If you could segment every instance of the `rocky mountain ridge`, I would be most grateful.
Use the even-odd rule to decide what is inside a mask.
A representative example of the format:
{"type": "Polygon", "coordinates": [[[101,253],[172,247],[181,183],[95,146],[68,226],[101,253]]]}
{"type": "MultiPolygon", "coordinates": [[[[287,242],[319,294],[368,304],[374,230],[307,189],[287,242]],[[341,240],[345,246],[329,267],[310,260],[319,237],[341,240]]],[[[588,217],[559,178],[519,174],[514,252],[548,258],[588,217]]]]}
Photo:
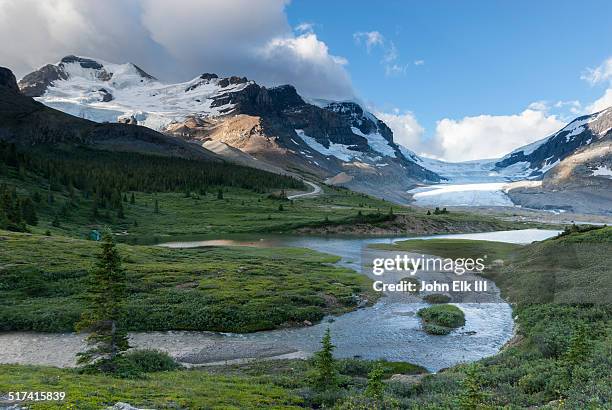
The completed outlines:
{"type": "MultiPolygon", "coordinates": [[[[353,101],[335,101],[320,105],[311,103],[302,98],[291,85],[268,88],[246,78],[233,76],[222,78],[215,74],[205,73],[187,82],[176,84],[164,84],[133,64],[114,64],[91,58],[67,56],[55,65],[48,65],[24,77],[19,83],[21,90],[31,95],[44,104],[79,117],[99,122],[119,122],[142,125],[175,137],[200,144],[216,141],[238,149],[251,156],[253,161],[262,161],[279,168],[332,183],[341,183],[349,188],[404,202],[405,187],[419,183],[429,183],[441,181],[436,173],[426,169],[407,156],[393,140],[393,133],[383,122],[353,101]]],[[[216,144],[207,144],[217,149],[219,154],[229,151],[216,144]]]]}
{"type": "MultiPolygon", "coordinates": [[[[612,109],[577,118],[559,131],[544,139],[520,148],[499,159],[453,163],[424,158],[394,142],[392,129],[354,101],[330,101],[303,99],[292,85],[286,85],[268,88],[244,77],[235,76],[223,77],[208,72],[184,83],[164,84],[132,63],[116,64],[85,57],[67,56],[54,65],[47,65],[23,78],[19,83],[20,89],[46,105],[74,115],[101,123],[121,123],[141,125],[185,141],[194,142],[211,150],[231,161],[238,161],[244,165],[301,175],[401,202],[410,202],[413,196],[406,191],[412,187],[440,182],[453,184],[498,183],[526,180],[544,181],[544,186],[560,180],[552,172],[581,150],[610,139],[612,127],[612,109]]],[[[587,183],[588,175],[581,179],[575,179],[574,185],[587,183]]]]}
{"type": "Polygon", "coordinates": [[[26,147],[48,146],[59,147],[73,147],[78,146],[115,151],[144,153],[148,154],[214,161],[221,161],[217,155],[197,145],[164,135],[145,127],[136,127],[120,124],[98,123],[72,116],[44,105],[25,95],[20,91],[14,76],[10,69],[0,67],[0,140],[26,147]]]}

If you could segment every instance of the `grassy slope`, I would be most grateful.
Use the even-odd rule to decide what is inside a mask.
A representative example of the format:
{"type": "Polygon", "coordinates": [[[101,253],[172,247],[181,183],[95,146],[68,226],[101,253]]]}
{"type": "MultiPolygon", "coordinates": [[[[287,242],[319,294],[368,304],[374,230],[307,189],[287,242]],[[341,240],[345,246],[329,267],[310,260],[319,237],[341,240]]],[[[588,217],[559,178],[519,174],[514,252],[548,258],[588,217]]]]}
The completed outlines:
{"type": "MultiPolygon", "coordinates": [[[[174,408],[198,409],[203,408],[225,409],[280,408],[284,409],[309,407],[315,404],[316,397],[304,397],[311,365],[309,361],[299,360],[281,360],[246,364],[155,373],[150,373],[145,380],[114,379],[109,377],[78,374],[75,370],[33,366],[0,365],[0,393],[8,391],[65,391],[68,397],[64,403],[33,403],[32,408],[36,410],[42,409],[71,408],[82,410],[96,409],[122,401],[140,407],[161,409],[174,408]]],[[[375,362],[350,359],[345,359],[338,362],[341,383],[349,389],[363,389],[368,372],[372,369],[375,362]]],[[[410,375],[427,373],[424,368],[407,363],[383,361],[384,378],[388,379],[393,374],[405,374],[410,375]]]]}
{"type": "Polygon", "coordinates": [[[269,408],[298,408],[302,400],[296,394],[269,382],[266,377],[246,377],[222,375],[212,375],[202,371],[179,371],[155,373],[142,380],[113,379],[106,376],[83,375],[71,370],[30,366],[0,365],[0,392],[17,391],[66,391],[66,400],[63,402],[31,403],[31,409],[62,409],[99,410],[120,401],[147,408],[188,408],[193,409],[214,408],[235,409],[268,407],[269,408]]]}
{"type": "Polygon", "coordinates": [[[187,236],[249,232],[275,232],[290,231],[300,228],[311,229],[320,233],[335,229],[339,225],[350,229],[340,229],[341,233],[349,233],[360,221],[356,216],[360,210],[365,217],[380,212],[379,222],[369,223],[391,233],[421,232],[424,226],[437,231],[461,231],[472,225],[477,225],[479,230],[510,229],[529,225],[501,221],[494,218],[465,213],[453,213],[446,215],[425,215],[424,210],[404,207],[344,189],[324,187],[323,196],[299,199],[292,202],[270,199],[267,194],[258,194],[251,191],[237,188],[223,188],[223,199],[217,199],[217,189],[212,189],[203,196],[192,192],[192,197],[186,198],[184,193],[135,193],[136,204],[124,203],[125,219],[118,219],[115,211],[99,210],[100,218],[92,219],[92,200],[84,198],[79,192],[75,192],[74,206],[63,206],[71,201],[67,191],[53,192],[54,203],[47,203],[48,183],[45,179],[30,174],[20,177],[10,168],[7,175],[0,175],[0,183],[17,186],[19,195],[32,195],[37,191],[44,200],[37,207],[40,222],[37,226],[29,227],[33,233],[44,233],[47,229],[54,235],[84,238],[91,229],[109,225],[114,231],[127,233],[119,239],[128,242],[148,242],[170,236],[187,236]],[[55,227],[50,223],[59,212],[60,227],[55,227]],[[388,211],[392,206],[395,216],[389,222],[388,211]],[[157,198],[159,205],[159,213],[154,213],[154,203],[157,198]],[[279,204],[283,205],[284,211],[279,211],[279,204]]]}
{"type": "MultiPolygon", "coordinates": [[[[364,295],[370,300],[377,299],[367,278],[347,269],[328,265],[338,257],[301,249],[214,248],[182,250],[145,246],[120,245],[119,249],[124,258],[124,265],[129,275],[128,325],[131,330],[160,330],[177,329],[246,332],[273,328],[289,323],[320,320],[325,313],[339,313],[355,307],[358,300],[352,295],[364,295]]],[[[98,251],[98,243],[62,237],[19,234],[0,231],[0,330],[70,331],[83,308],[83,297],[86,287],[86,275],[98,251]]]]}

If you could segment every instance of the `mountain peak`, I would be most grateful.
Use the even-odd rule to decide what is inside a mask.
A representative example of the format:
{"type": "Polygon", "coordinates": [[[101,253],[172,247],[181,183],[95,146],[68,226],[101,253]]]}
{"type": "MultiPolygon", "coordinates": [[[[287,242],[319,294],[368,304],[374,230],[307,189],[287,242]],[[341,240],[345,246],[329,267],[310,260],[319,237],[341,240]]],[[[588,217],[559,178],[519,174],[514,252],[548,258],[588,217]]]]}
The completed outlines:
{"type": "Polygon", "coordinates": [[[16,78],[10,69],[4,67],[0,67],[0,87],[5,87],[12,91],[19,92],[19,88],[17,84],[16,78]]]}
{"type": "Polygon", "coordinates": [[[32,97],[39,97],[45,94],[49,87],[53,85],[56,81],[67,80],[71,78],[81,78],[103,82],[107,82],[112,81],[117,84],[126,84],[132,82],[156,81],[156,78],[152,76],[133,63],[117,64],[107,62],[93,58],[73,55],[67,55],[60,60],[57,64],[48,64],[33,72],[28,74],[21,79],[18,84],[23,94],[32,97]]]}

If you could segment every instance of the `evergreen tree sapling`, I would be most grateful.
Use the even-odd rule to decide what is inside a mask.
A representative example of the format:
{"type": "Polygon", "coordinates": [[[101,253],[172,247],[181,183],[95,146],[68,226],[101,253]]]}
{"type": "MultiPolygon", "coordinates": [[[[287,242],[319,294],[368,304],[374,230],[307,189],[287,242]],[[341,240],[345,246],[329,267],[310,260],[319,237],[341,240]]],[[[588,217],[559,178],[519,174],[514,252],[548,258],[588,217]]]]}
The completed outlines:
{"type": "Polygon", "coordinates": [[[368,374],[367,386],[365,392],[365,396],[369,397],[378,401],[382,401],[384,393],[384,384],[382,380],[384,373],[383,367],[381,363],[376,363],[372,369],[368,374]]]}
{"type": "Polygon", "coordinates": [[[475,364],[469,364],[465,371],[465,377],[462,384],[458,401],[458,408],[464,410],[474,410],[482,408],[485,395],[482,390],[482,385],[479,366],[475,364]]]}
{"type": "Polygon", "coordinates": [[[333,351],[335,348],[331,341],[331,335],[330,330],[328,327],[321,341],[322,346],[321,350],[315,353],[314,358],[314,365],[315,367],[312,382],[314,388],[321,391],[333,389],[338,386],[338,374],[334,357],[333,356],[333,351]]]}
{"type": "Polygon", "coordinates": [[[101,243],[101,252],[97,258],[97,262],[90,275],[90,280],[88,292],[88,306],[77,325],[77,331],[86,331],[90,332],[86,339],[88,350],[77,355],[79,364],[91,364],[100,370],[113,372],[113,361],[129,348],[127,331],[122,327],[122,321],[125,315],[124,300],[126,296],[127,280],[126,274],[122,267],[121,258],[110,232],[105,231],[101,243]]]}

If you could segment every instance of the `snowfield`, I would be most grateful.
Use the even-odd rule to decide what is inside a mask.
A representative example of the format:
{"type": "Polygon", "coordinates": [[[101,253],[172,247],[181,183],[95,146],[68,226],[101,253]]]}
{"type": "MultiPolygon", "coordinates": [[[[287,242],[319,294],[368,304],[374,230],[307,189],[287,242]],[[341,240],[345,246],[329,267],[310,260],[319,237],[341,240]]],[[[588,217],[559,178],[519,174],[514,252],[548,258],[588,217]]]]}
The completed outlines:
{"type": "Polygon", "coordinates": [[[82,68],[79,63],[62,63],[68,78],[64,80],[56,80],[43,96],[36,99],[46,105],[79,117],[98,122],[116,122],[121,119],[134,118],[139,124],[160,131],[173,121],[182,121],[188,116],[195,113],[212,117],[231,112],[234,107],[230,104],[211,106],[216,96],[241,90],[250,85],[250,81],[232,84],[224,84],[220,78],[205,78],[197,77],[190,81],[176,84],[165,84],[152,78],[144,77],[132,63],[115,64],[99,60],[95,60],[103,65],[103,69],[82,68]],[[105,95],[112,100],[104,101],[105,95]],[[107,79],[110,72],[112,77],[107,79]]]}
{"type": "Polygon", "coordinates": [[[502,182],[495,182],[491,183],[457,184],[443,184],[416,188],[408,191],[412,195],[416,205],[421,206],[436,206],[440,207],[453,206],[514,206],[513,202],[509,198],[504,191],[506,183],[502,182]]]}
{"type": "Polygon", "coordinates": [[[595,176],[601,176],[609,178],[612,178],[612,169],[609,168],[605,166],[599,166],[599,167],[594,170],[593,169],[592,175],[595,176]]]}

